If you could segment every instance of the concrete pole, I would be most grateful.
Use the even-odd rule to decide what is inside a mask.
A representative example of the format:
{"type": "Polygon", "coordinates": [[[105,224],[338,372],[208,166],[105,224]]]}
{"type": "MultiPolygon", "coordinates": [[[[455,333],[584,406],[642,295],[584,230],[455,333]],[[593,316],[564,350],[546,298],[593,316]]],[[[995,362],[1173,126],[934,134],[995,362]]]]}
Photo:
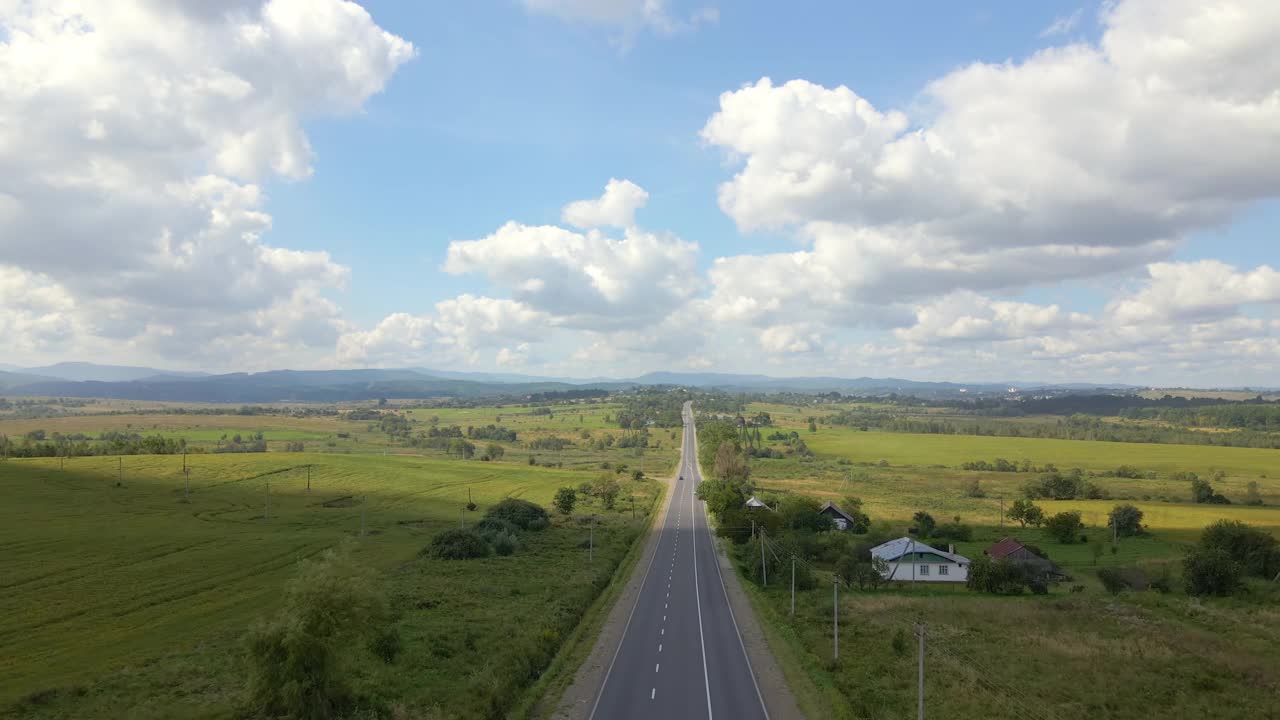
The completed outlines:
{"type": "Polygon", "coordinates": [[[839,580],[838,576],[833,575],[833,658],[838,661],[839,655],[838,630],[838,615],[839,611],[838,598],[838,592],[839,580]]]}
{"type": "Polygon", "coordinates": [[[918,697],[917,720],[924,720],[924,683],[925,625],[923,624],[917,625],[918,645],[918,697]]]}
{"type": "Polygon", "coordinates": [[[767,569],[765,553],[765,533],[763,528],[761,528],[760,534],[762,561],[762,585],[767,586],[767,569]]]}
{"type": "Polygon", "coordinates": [[[791,570],[791,598],[790,615],[794,617],[795,611],[795,567],[796,559],[794,555],[792,555],[791,570]]]}

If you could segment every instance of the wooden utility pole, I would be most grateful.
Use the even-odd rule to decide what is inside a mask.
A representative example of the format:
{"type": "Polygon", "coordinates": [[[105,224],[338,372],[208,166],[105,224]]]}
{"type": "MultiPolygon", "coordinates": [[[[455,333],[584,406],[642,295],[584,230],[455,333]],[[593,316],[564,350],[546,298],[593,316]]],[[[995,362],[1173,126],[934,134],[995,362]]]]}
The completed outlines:
{"type": "Polygon", "coordinates": [[[185,483],[184,498],[189,500],[190,490],[189,474],[190,472],[189,468],[184,467],[183,471],[185,478],[185,483]]]}
{"type": "Polygon", "coordinates": [[[118,485],[122,485],[123,474],[122,465],[122,456],[118,456],[118,485]]]}
{"type": "Polygon", "coordinates": [[[307,474],[307,481],[306,492],[310,494],[311,488],[311,465],[306,466],[307,474]]]}

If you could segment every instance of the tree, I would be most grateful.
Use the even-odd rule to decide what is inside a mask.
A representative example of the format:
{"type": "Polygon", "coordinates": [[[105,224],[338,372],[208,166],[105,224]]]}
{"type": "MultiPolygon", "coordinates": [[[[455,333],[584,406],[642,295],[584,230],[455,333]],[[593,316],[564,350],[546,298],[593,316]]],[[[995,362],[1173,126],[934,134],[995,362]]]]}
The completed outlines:
{"type": "Polygon", "coordinates": [[[553,503],[557,510],[563,514],[568,515],[572,513],[576,504],[577,498],[577,491],[569,487],[563,487],[557,490],[553,503]]]}
{"type": "Polygon", "coordinates": [[[596,497],[600,498],[605,509],[613,509],[621,489],[619,484],[613,475],[604,472],[597,481],[593,491],[596,497]]]}
{"type": "Polygon", "coordinates": [[[927,538],[932,534],[936,525],[935,519],[926,511],[917,511],[913,516],[913,521],[920,537],[927,538]]]}
{"type": "Polygon", "coordinates": [[[1081,518],[1081,514],[1077,511],[1065,511],[1057,514],[1045,520],[1044,525],[1047,532],[1059,542],[1065,544],[1071,544],[1077,541],[1084,527],[1081,518]]]}
{"type": "Polygon", "coordinates": [[[1189,595],[1213,595],[1224,596],[1232,594],[1242,587],[1242,568],[1231,556],[1228,552],[1220,548],[1200,546],[1188,552],[1183,562],[1185,588],[1189,595]]]}
{"type": "Polygon", "coordinates": [[[811,433],[817,433],[817,427],[815,421],[811,418],[808,423],[808,431],[811,433]]]}
{"type": "Polygon", "coordinates": [[[1230,500],[1215,491],[1209,481],[1200,478],[1193,473],[1189,473],[1191,488],[1191,498],[1193,503],[1218,504],[1230,504],[1230,500]]]}
{"type": "Polygon", "coordinates": [[[1118,535],[1127,537],[1142,534],[1143,530],[1141,523],[1145,513],[1134,505],[1125,503],[1115,506],[1109,515],[1109,523],[1118,535]]]}
{"type": "Polygon", "coordinates": [[[469,459],[473,457],[476,449],[474,444],[462,438],[455,438],[449,442],[448,453],[465,459],[469,459]]]}
{"type": "Polygon", "coordinates": [[[248,672],[246,702],[263,715],[318,720],[331,718],[343,712],[351,704],[351,694],[344,681],[344,667],[352,654],[367,650],[368,641],[385,628],[389,617],[389,603],[377,574],[353,561],[349,545],[325,551],[318,560],[303,561],[296,576],[287,586],[279,609],[271,619],[257,621],[245,638],[248,672]]]}
{"type": "Polygon", "coordinates": [[[714,473],[718,479],[744,486],[749,478],[749,469],[745,463],[735,443],[725,441],[721,443],[716,453],[714,463],[714,473]]]}
{"type": "Polygon", "coordinates": [[[782,526],[789,529],[819,532],[829,530],[833,525],[831,518],[819,512],[821,505],[816,499],[806,496],[790,495],[782,499],[777,510],[782,526]]]}
{"type": "Polygon", "coordinates": [[[1044,520],[1044,513],[1042,509],[1029,500],[1019,499],[1013,502],[1009,509],[1007,514],[1009,518],[1019,522],[1021,527],[1025,528],[1029,524],[1033,526],[1038,526],[1042,524],[1044,520]]]}
{"type": "Polygon", "coordinates": [[[503,446],[496,443],[491,443],[486,447],[485,456],[492,460],[499,460],[505,455],[505,449],[503,446]]]}

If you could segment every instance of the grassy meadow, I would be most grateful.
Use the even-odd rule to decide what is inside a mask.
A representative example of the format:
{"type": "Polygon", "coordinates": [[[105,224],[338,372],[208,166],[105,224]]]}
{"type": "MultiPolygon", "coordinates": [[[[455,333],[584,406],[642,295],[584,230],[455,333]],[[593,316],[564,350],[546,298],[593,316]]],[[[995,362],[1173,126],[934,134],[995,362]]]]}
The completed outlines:
{"type": "MultiPolygon", "coordinates": [[[[972,558],[1007,534],[1037,545],[1073,577],[1042,596],[995,597],[973,593],[961,586],[905,585],[874,591],[840,590],[840,660],[832,660],[833,603],[830,568],[814,568],[820,586],[797,594],[796,616],[791,617],[788,587],[747,584],[755,606],[768,623],[784,664],[813,683],[821,715],[839,718],[902,718],[915,712],[916,622],[927,625],[926,704],[927,714],[963,720],[996,717],[1065,718],[1261,718],[1280,716],[1280,587],[1254,580],[1246,597],[1198,599],[1180,593],[1127,592],[1115,597],[1105,593],[1094,572],[1101,566],[1169,566],[1177,577],[1181,555],[1207,525],[1219,519],[1240,520],[1280,536],[1280,451],[1244,448],[878,432],[821,425],[809,433],[807,417],[824,414],[814,409],[762,404],[748,410],[770,412],[777,426],[798,432],[815,457],[752,460],[752,479],[763,494],[800,493],[833,500],[856,495],[879,528],[901,535],[916,510],[926,510],[943,523],[956,516],[974,528],[973,541],[956,543],[956,551],[972,558]],[[999,458],[1091,470],[1091,481],[1110,492],[1112,500],[1036,500],[1048,515],[1067,510],[1081,511],[1087,542],[1062,545],[1040,530],[1001,519],[1001,507],[1022,496],[1022,486],[1036,474],[961,470],[962,462],[999,458]],[[1130,502],[1144,511],[1145,536],[1122,539],[1112,553],[1106,515],[1118,502],[1130,502]],[[1212,485],[1237,505],[1191,504],[1188,483],[1172,476],[1189,470],[1207,478],[1223,473],[1212,485]],[[1248,482],[1256,482],[1265,505],[1257,508],[1238,504],[1248,482]],[[1137,467],[1152,476],[1132,479],[1106,475],[1122,464],[1137,467]],[[963,486],[977,478],[987,497],[967,497],[963,486]]],[[[734,554],[744,571],[749,552],[740,546],[734,554]]]]}
{"type": "Polygon", "coordinates": [[[513,705],[538,676],[632,545],[660,488],[656,482],[623,479],[623,495],[614,512],[589,504],[541,533],[523,533],[515,556],[448,562],[417,556],[435,531],[480,519],[486,507],[509,495],[548,505],[556,488],[593,479],[597,473],[528,466],[526,462],[481,462],[393,454],[273,453],[190,455],[191,494],[186,500],[180,455],[70,458],[61,471],[55,458],[0,462],[0,548],[5,559],[0,585],[0,715],[36,718],[232,718],[243,680],[239,640],[253,619],[270,613],[298,562],[351,537],[359,560],[384,572],[405,647],[393,665],[363,668],[353,684],[366,697],[392,699],[411,717],[490,717],[513,705]],[[595,531],[595,562],[587,564],[586,529],[576,516],[598,513],[604,521],[595,531]],[[469,496],[480,506],[475,513],[464,510],[469,496]]]}

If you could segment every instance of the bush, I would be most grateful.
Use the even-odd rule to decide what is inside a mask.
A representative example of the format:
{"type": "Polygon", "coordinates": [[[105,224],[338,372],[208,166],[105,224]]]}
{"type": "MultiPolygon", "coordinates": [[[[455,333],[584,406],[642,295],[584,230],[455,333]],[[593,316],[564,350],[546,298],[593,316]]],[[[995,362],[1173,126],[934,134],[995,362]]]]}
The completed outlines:
{"type": "Polygon", "coordinates": [[[955,522],[938,525],[931,536],[936,538],[953,540],[959,542],[967,542],[972,540],[973,531],[971,526],[961,523],[957,519],[955,522]]]}
{"type": "Polygon", "coordinates": [[[936,526],[936,521],[928,512],[922,511],[917,511],[912,518],[919,536],[923,538],[927,538],[931,536],[936,526]]]}
{"type": "Polygon", "coordinates": [[[1187,593],[1193,595],[1211,595],[1226,596],[1237,592],[1242,586],[1242,568],[1226,551],[1215,547],[1198,547],[1188,552],[1183,562],[1185,588],[1187,593]]]}
{"type": "Polygon", "coordinates": [[[518,528],[526,530],[541,530],[549,525],[549,516],[546,510],[537,504],[517,498],[505,498],[487,511],[486,517],[505,520],[518,528]]]}
{"type": "Polygon", "coordinates": [[[1270,579],[1280,572],[1280,548],[1275,537],[1271,534],[1238,521],[1220,520],[1207,527],[1202,534],[1200,546],[1207,549],[1217,549],[1224,552],[1241,566],[1242,571],[1248,575],[1270,579]]]}
{"type": "Polygon", "coordinates": [[[1006,559],[994,560],[984,555],[972,560],[965,586],[974,591],[1000,595],[1016,595],[1021,593],[1028,580],[1026,571],[1020,566],[1006,559]]]}
{"type": "Polygon", "coordinates": [[[553,503],[557,510],[563,514],[568,515],[572,513],[576,504],[578,492],[574,489],[569,487],[561,487],[556,493],[553,503]]]}
{"type": "Polygon", "coordinates": [[[1047,519],[1044,524],[1046,531],[1061,543],[1066,544],[1071,544],[1077,541],[1084,527],[1081,518],[1081,514],[1076,511],[1066,511],[1055,515],[1047,519]]]}
{"type": "Polygon", "coordinates": [[[500,534],[514,534],[518,532],[518,528],[507,520],[501,518],[485,517],[480,520],[475,526],[475,530],[488,539],[500,534]]]}
{"type": "Polygon", "coordinates": [[[493,548],[497,555],[502,556],[509,556],[515,553],[518,548],[519,544],[518,536],[513,533],[502,533],[497,535],[492,539],[493,548]]]}
{"type": "Polygon", "coordinates": [[[983,498],[987,495],[981,486],[979,479],[973,478],[965,482],[963,489],[963,493],[965,497],[974,498],[983,498]]]}
{"type": "Polygon", "coordinates": [[[328,550],[317,560],[302,562],[296,577],[287,585],[281,607],[272,619],[254,624],[245,639],[248,673],[245,703],[254,712],[265,715],[320,720],[340,715],[350,704],[351,695],[344,681],[344,648],[366,646],[362,641],[383,625],[388,615],[388,602],[375,573],[353,562],[347,545],[335,550],[328,550]]]}
{"type": "Polygon", "coordinates": [[[436,558],[452,560],[467,559],[486,557],[490,551],[490,546],[483,536],[475,530],[455,528],[443,531],[434,536],[429,548],[430,553],[436,558]]]}
{"type": "Polygon", "coordinates": [[[390,625],[376,632],[370,642],[369,648],[372,653],[388,664],[392,664],[402,649],[401,637],[397,627],[390,625]]]}
{"type": "Polygon", "coordinates": [[[1109,567],[1097,568],[1096,574],[1107,592],[1113,595],[1117,595],[1124,590],[1131,588],[1129,580],[1119,568],[1109,567]]]}

